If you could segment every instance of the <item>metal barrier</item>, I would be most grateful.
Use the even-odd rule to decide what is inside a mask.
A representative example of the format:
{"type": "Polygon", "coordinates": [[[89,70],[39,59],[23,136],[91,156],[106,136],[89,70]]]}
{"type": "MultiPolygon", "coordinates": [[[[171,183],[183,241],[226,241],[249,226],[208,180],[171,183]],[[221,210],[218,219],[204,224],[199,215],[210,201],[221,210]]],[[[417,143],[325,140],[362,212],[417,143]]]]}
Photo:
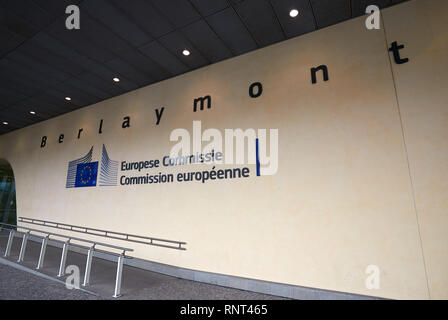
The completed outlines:
{"type": "Polygon", "coordinates": [[[9,258],[14,237],[17,234],[22,235],[22,242],[18,260],[18,263],[23,262],[28,239],[30,235],[42,238],[42,243],[38,263],[36,269],[42,269],[47,245],[49,241],[60,243],[63,245],[61,260],[59,270],[58,277],[61,277],[65,275],[65,268],[67,255],[69,246],[88,250],[87,255],[86,269],[85,272],[83,286],[89,285],[92,260],[94,253],[97,252],[108,254],[117,257],[117,270],[115,288],[113,297],[118,298],[121,294],[121,284],[124,259],[131,259],[132,257],[126,255],[126,252],[132,252],[134,249],[112,245],[100,242],[68,236],[36,229],[0,223],[0,230],[4,229],[9,231],[9,236],[4,256],[9,258]],[[97,246],[122,251],[121,253],[117,253],[96,248],[97,246]],[[91,246],[86,246],[79,244],[71,243],[72,240],[91,244],[91,246]],[[57,237],[67,239],[64,241],[51,238],[49,237],[57,237]],[[31,234],[31,232],[42,234],[42,235],[31,234]],[[26,230],[25,232],[16,230],[21,229],[26,230]]]}
{"type": "Polygon", "coordinates": [[[171,240],[169,240],[151,237],[135,235],[117,232],[104,230],[61,223],[30,218],[23,217],[19,217],[19,222],[38,225],[48,227],[71,231],[81,233],[104,237],[112,239],[122,240],[137,243],[151,245],[180,250],[187,250],[181,245],[186,245],[186,242],[171,240]]]}

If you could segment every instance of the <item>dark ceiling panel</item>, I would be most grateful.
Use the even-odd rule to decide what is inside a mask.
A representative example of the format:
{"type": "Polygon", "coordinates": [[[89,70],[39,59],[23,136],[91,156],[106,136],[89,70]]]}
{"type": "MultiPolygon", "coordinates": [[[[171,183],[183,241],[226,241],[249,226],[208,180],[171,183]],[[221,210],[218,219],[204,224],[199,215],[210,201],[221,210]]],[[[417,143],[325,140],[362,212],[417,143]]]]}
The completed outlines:
{"type": "Polygon", "coordinates": [[[36,27],[36,32],[48,25],[56,18],[43,9],[32,0],[2,0],[1,6],[8,8],[8,10],[27,21],[35,27],[36,27]]]}
{"type": "Polygon", "coordinates": [[[35,26],[31,23],[20,17],[15,14],[1,6],[5,4],[0,1],[0,21],[3,28],[7,29],[11,32],[21,36],[25,38],[25,39],[32,36],[39,31],[39,28],[35,26]]]}
{"type": "Polygon", "coordinates": [[[189,68],[183,63],[174,55],[159,43],[156,41],[154,41],[149,44],[138,49],[143,53],[149,57],[167,70],[173,75],[177,75],[186,72],[189,68]]]}
{"type": "Polygon", "coordinates": [[[39,92],[39,88],[38,88],[27,83],[23,83],[23,79],[17,74],[13,74],[9,71],[5,71],[0,67],[0,85],[4,88],[16,92],[20,93],[27,96],[34,96],[39,92]]]}
{"type": "Polygon", "coordinates": [[[116,0],[112,0],[110,1],[133,21],[144,31],[153,37],[157,38],[174,30],[173,25],[163,16],[159,14],[149,1],[145,0],[134,0],[130,1],[116,0]]]}
{"type": "Polygon", "coordinates": [[[375,5],[379,7],[380,8],[384,8],[390,5],[391,4],[391,0],[351,0],[352,15],[353,17],[360,16],[366,14],[366,8],[371,5],[375,5]]]}
{"type": "Polygon", "coordinates": [[[103,62],[111,60],[114,58],[114,55],[109,51],[100,47],[97,43],[93,43],[89,38],[89,35],[84,33],[83,28],[79,30],[69,30],[65,28],[64,19],[59,19],[48,28],[46,30],[49,34],[68,46],[77,51],[90,58],[99,62],[103,62]]]}
{"type": "Polygon", "coordinates": [[[159,81],[168,77],[172,75],[172,74],[156,62],[145,55],[134,49],[134,50],[129,51],[122,54],[120,56],[122,59],[135,68],[150,76],[147,81],[154,80],[159,81]]]}
{"type": "Polygon", "coordinates": [[[27,96],[15,91],[13,91],[8,88],[0,86],[0,95],[2,98],[0,102],[0,106],[3,106],[8,104],[12,102],[19,101],[27,98],[27,96]]]}
{"type": "Polygon", "coordinates": [[[87,72],[78,76],[79,80],[86,84],[84,85],[90,86],[94,86],[107,94],[109,98],[113,96],[115,96],[125,92],[124,89],[123,89],[114,82],[109,79],[104,79],[95,74],[91,72],[87,72]],[[105,81],[105,80],[109,80],[110,81],[105,81]]]}
{"type": "Polygon", "coordinates": [[[84,0],[33,0],[36,4],[50,13],[55,17],[61,16],[64,15],[66,10],[67,6],[72,5],[77,5],[84,0]]]}
{"type": "MultiPolygon", "coordinates": [[[[134,48],[128,42],[115,35],[111,30],[95,20],[85,13],[83,15],[82,22],[83,24],[81,33],[92,43],[116,56],[118,53],[132,50],[134,48]]],[[[74,32],[79,32],[77,31],[71,31],[74,32]]]]}
{"type": "Polygon", "coordinates": [[[26,40],[26,38],[18,34],[17,34],[2,26],[0,26],[0,57],[1,57],[12,51],[16,48],[26,40]]]}
{"type": "Polygon", "coordinates": [[[229,7],[229,2],[226,0],[190,0],[190,1],[203,17],[208,16],[226,8],[229,7]]]}
{"type": "Polygon", "coordinates": [[[318,28],[322,28],[341,22],[350,18],[351,16],[351,7],[350,0],[310,0],[316,17],[317,23],[318,28]]]}
{"type": "MultiPolygon", "coordinates": [[[[8,93],[13,96],[17,97],[17,101],[28,98],[33,95],[37,92],[37,90],[33,90],[27,91],[28,88],[17,88],[21,86],[16,82],[11,83],[10,79],[5,80],[5,78],[4,77],[0,77],[0,91],[4,93],[4,94],[8,93]]],[[[1,93],[2,100],[0,100],[0,109],[3,104],[3,96],[1,93]]]]}
{"type": "Polygon", "coordinates": [[[43,93],[38,96],[41,99],[49,104],[59,108],[61,106],[67,109],[71,109],[73,105],[78,106],[82,105],[82,101],[76,97],[70,94],[72,90],[67,90],[64,88],[57,88],[53,87],[48,89],[43,93]],[[69,96],[73,99],[70,101],[66,101],[64,97],[69,96]]]}
{"type": "Polygon", "coordinates": [[[198,68],[205,65],[209,63],[203,56],[199,50],[190,42],[178,31],[175,31],[160,38],[159,40],[164,47],[165,47],[176,56],[180,60],[191,68],[198,68]],[[184,49],[188,49],[191,53],[189,56],[185,56],[181,53],[184,49]]]}
{"type": "Polygon", "coordinates": [[[285,37],[280,24],[272,7],[272,6],[268,0],[247,0],[243,1],[237,0],[230,0],[233,6],[257,42],[259,46],[266,46],[285,39],[285,37]]]}
{"type": "Polygon", "coordinates": [[[0,123],[0,128],[2,133],[6,133],[10,131],[14,130],[27,126],[32,125],[32,122],[27,119],[21,119],[14,116],[13,115],[17,112],[13,109],[8,109],[4,110],[0,110],[0,119],[2,119],[0,123]],[[8,125],[7,126],[3,125],[2,121],[7,121],[8,125]]]}
{"type": "Polygon", "coordinates": [[[49,51],[53,52],[53,54],[57,55],[63,59],[67,59],[67,63],[79,70],[79,73],[94,69],[98,64],[98,63],[87,57],[77,52],[75,48],[71,48],[67,45],[61,42],[56,38],[44,32],[41,32],[32,39],[35,40],[44,48],[49,51]]]}
{"type": "Polygon", "coordinates": [[[76,77],[72,77],[66,81],[67,84],[71,86],[71,87],[81,91],[87,93],[95,98],[94,101],[102,100],[106,99],[110,97],[110,94],[96,87],[86,83],[86,82],[76,77]]]}
{"type": "Polygon", "coordinates": [[[25,121],[30,124],[39,122],[45,120],[47,117],[53,115],[49,113],[41,114],[33,114],[35,115],[30,114],[31,109],[30,109],[28,105],[24,104],[18,104],[11,108],[13,109],[15,114],[19,114],[23,115],[19,118],[24,121],[25,121]]]}
{"type": "Polygon", "coordinates": [[[73,86],[66,82],[62,82],[55,86],[54,92],[57,92],[59,96],[54,96],[58,98],[60,97],[61,101],[65,101],[63,97],[68,96],[73,99],[68,103],[74,103],[81,106],[95,103],[99,98],[78,88],[73,86]],[[61,95],[59,93],[63,93],[61,95]]]}
{"type": "Polygon", "coordinates": [[[200,20],[185,27],[181,30],[184,35],[189,39],[194,46],[204,53],[205,57],[211,62],[215,62],[231,57],[232,55],[231,51],[228,49],[221,39],[219,39],[215,32],[212,30],[204,20],[200,20]]]}
{"type": "Polygon", "coordinates": [[[50,51],[45,48],[40,46],[40,43],[33,38],[25,43],[21,47],[21,52],[29,56],[34,56],[36,59],[41,61],[52,67],[60,70],[73,76],[79,74],[84,71],[80,66],[72,62],[61,56],[50,51]]]}
{"type": "Polygon", "coordinates": [[[91,70],[91,72],[98,76],[108,83],[112,83],[112,79],[116,77],[120,78],[120,82],[116,83],[116,87],[118,87],[122,89],[123,90],[119,90],[120,93],[124,93],[124,92],[133,90],[138,88],[139,86],[135,83],[121,75],[118,72],[112,71],[107,67],[104,65],[98,64],[95,68],[91,70]]]}
{"type": "MultiPolygon", "coordinates": [[[[8,126],[15,125],[20,126],[24,126],[29,125],[33,123],[33,120],[29,118],[31,117],[25,116],[19,116],[17,111],[21,110],[20,109],[15,107],[11,107],[3,110],[0,110],[0,118],[2,122],[6,120],[9,124],[8,126]]],[[[4,125],[0,122],[0,127],[4,125]]]]}
{"type": "Polygon", "coordinates": [[[106,65],[109,69],[114,70],[119,74],[123,76],[139,86],[139,87],[149,83],[154,82],[154,79],[151,79],[148,75],[141,72],[127,63],[121,59],[119,58],[107,62],[106,65]]]}
{"type": "Polygon", "coordinates": [[[30,72],[27,67],[10,59],[5,58],[0,60],[0,70],[7,70],[4,71],[20,83],[25,83],[25,84],[43,91],[49,86],[54,86],[57,82],[56,80],[40,76],[34,72],[30,72]]]}
{"type": "Polygon", "coordinates": [[[2,100],[0,103],[0,109],[4,109],[9,107],[17,103],[17,102],[21,100],[16,97],[6,95],[2,95],[2,100]]]}
{"type": "Polygon", "coordinates": [[[71,75],[56,69],[41,61],[40,60],[26,54],[21,51],[16,51],[8,55],[8,59],[20,64],[22,68],[26,68],[29,74],[39,79],[45,78],[47,80],[51,80],[55,82],[59,82],[67,80],[71,75]]]}
{"type": "Polygon", "coordinates": [[[212,28],[217,34],[236,55],[244,53],[257,48],[256,43],[243,23],[238,17],[233,8],[228,8],[206,18],[207,21],[212,28]]]}
{"type": "MultiPolygon", "coordinates": [[[[85,9],[91,15],[95,16],[96,19],[101,22],[114,33],[127,41],[131,44],[137,47],[147,43],[152,39],[148,34],[144,32],[132,21],[117,8],[107,1],[103,0],[84,0],[81,4],[81,10],[85,9]]],[[[82,22],[84,22],[84,18],[83,16],[82,22]]]]}
{"type": "Polygon", "coordinates": [[[21,115],[25,116],[40,117],[46,119],[53,116],[59,112],[57,112],[58,108],[57,105],[50,104],[44,101],[39,97],[30,98],[21,101],[14,106],[15,110],[21,110],[21,115]],[[37,115],[32,115],[28,112],[35,111],[37,115]]]}
{"type": "Polygon", "coordinates": [[[293,37],[313,31],[317,28],[313,12],[309,0],[271,0],[272,5],[284,31],[287,37],[289,38],[293,37]],[[289,14],[292,9],[296,9],[299,11],[299,15],[295,18],[291,18],[289,14]]]}
{"type": "Polygon", "coordinates": [[[193,6],[188,0],[150,0],[153,4],[175,27],[180,28],[201,18],[199,14],[193,6]]]}

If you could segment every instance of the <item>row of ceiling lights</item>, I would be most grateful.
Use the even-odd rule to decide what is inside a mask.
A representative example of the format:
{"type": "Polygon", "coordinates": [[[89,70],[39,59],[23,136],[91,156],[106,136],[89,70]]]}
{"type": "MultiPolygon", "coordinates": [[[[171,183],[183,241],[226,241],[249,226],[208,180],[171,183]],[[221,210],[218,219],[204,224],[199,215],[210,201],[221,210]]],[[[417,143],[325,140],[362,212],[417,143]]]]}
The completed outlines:
{"type": "MultiPolygon", "coordinates": [[[[184,54],[182,55],[188,56],[190,55],[190,51],[186,49],[184,49],[182,53],[184,54]]],[[[118,77],[114,77],[113,80],[113,81],[117,83],[121,81],[120,80],[118,77]]],[[[70,101],[72,100],[71,97],[68,96],[64,98],[66,101],[70,101]]],[[[33,111],[28,112],[33,115],[36,115],[36,113],[37,112],[33,111]]],[[[2,124],[4,125],[8,125],[9,123],[5,121],[3,121],[2,124]]]]}
{"type": "MultiPolygon", "coordinates": [[[[294,18],[298,16],[299,12],[297,9],[292,9],[289,14],[290,16],[290,17],[294,18]]],[[[185,56],[189,56],[190,55],[190,51],[188,49],[184,49],[181,53],[185,56]]],[[[117,77],[113,78],[113,81],[118,83],[121,80],[117,77]]],[[[71,97],[67,97],[69,96],[65,97],[65,100],[70,101],[71,101],[71,97]]],[[[35,115],[36,115],[36,112],[34,111],[30,111],[30,114],[35,115]]],[[[3,124],[4,125],[8,125],[8,122],[4,121],[3,124]]]]}

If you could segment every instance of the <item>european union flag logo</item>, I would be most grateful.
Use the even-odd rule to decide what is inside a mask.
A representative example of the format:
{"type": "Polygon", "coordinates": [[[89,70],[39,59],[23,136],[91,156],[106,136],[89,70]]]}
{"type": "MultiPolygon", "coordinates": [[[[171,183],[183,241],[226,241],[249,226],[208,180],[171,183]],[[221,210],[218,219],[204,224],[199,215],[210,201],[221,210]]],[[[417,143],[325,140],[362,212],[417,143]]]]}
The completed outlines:
{"type": "Polygon", "coordinates": [[[77,165],[76,177],[75,186],[76,188],[81,187],[92,187],[96,186],[98,170],[98,162],[92,162],[90,163],[82,163],[77,165]]]}

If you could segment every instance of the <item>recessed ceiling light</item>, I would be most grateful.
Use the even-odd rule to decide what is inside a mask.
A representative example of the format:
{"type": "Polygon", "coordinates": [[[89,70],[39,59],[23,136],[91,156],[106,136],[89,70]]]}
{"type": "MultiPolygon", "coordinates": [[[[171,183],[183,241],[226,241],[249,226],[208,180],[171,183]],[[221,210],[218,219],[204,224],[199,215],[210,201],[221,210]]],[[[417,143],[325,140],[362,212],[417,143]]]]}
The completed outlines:
{"type": "Polygon", "coordinates": [[[34,111],[30,111],[30,115],[31,114],[35,115],[37,113],[34,111]]]}
{"type": "Polygon", "coordinates": [[[114,82],[119,82],[120,80],[120,79],[116,77],[114,78],[113,79],[114,82]]]}
{"type": "Polygon", "coordinates": [[[190,51],[186,49],[183,50],[183,55],[188,56],[190,55],[190,51]]]}
{"type": "Polygon", "coordinates": [[[65,100],[70,101],[71,101],[71,98],[69,97],[65,97],[65,100]]]}
{"type": "Polygon", "coordinates": [[[299,13],[300,12],[296,9],[292,9],[289,14],[292,18],[295,18],[299,13]]]}
{"type": "Polygon", "coordinates": [[[8,125],[8,122],[3,122],[3,125],[8,125]]]}

